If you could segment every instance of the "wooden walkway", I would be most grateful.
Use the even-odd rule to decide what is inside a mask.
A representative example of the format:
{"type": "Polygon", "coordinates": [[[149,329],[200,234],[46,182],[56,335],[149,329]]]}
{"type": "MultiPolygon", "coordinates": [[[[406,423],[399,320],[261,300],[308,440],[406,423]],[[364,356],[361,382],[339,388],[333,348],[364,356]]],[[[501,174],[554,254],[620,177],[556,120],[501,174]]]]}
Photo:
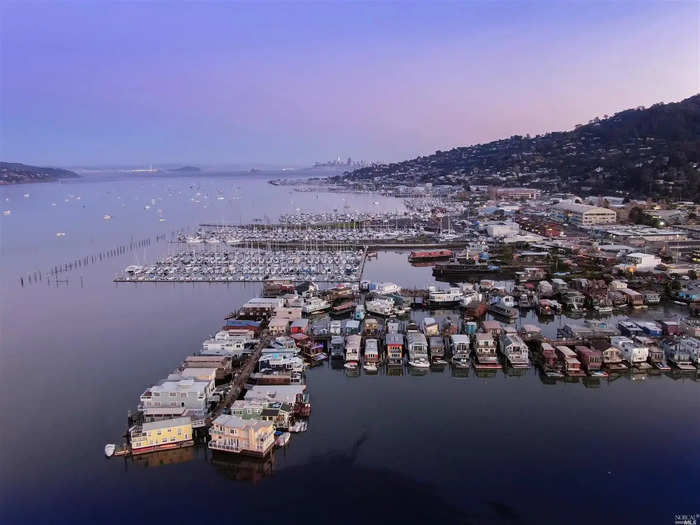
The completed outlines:
{"type": "Polygon", "coordinates": [[[232,384],[232,388],[222,401],[218,404],[217,408],[211,413],[208,423],[210,425],[212,421],[222,414],[225,409],[229,408],[238,397],[243,389],[250,376],[254,370],[262,354],[262,350],[268,346],[271,337],[266,329],[261,335],[260,340],[246,362],[240,370],[234,377],[232,384]]]}

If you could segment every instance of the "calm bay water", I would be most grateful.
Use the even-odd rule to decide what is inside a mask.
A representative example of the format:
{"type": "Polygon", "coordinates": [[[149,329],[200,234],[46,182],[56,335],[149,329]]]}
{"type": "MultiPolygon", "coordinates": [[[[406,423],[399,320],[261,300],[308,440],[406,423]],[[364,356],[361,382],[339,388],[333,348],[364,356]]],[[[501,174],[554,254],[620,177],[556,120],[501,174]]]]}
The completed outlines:
{"type": "MultiPolygon", "coordinates": [[[[673,523],[675,514],[700,513],[699,382],[652,375],[639,382],[626,377],[588,389],[581,383],[544,385],[533,368],[523,376],[455,377],[448,370],[423,375],[349,377],[328,365],[307,372],[313,406],[309,432],[293,436],[290,445],[265,464],[248,461],[215,462],[204,448],[151,455],[132,462],[102,457],[104,443],[118,441],[124,430],[127,411],[135,407],[139,393],[176,367],[185,356],[198,350],[204,337],[217,331],[225,314],[259,292],[259,285],[114,285],[111,277],[128,264],[148,262],[174,248],[154,237],[203,222],[245,222],[302,209],[402,209],[401,201],[374,196],[300,193],[267,184],[262,176],[92,177],[74,182],[0,188],[0,209],[12,212],[0,218],[1,289],[0,320],[0,415],[2,422],[0,465],[0,519],[4,522],[81,522],[226,520],[239,522],[306,521],[315,522],[452,520],[461,523],[673,523]],[[49,268],[148,237],[152,244],[61,274],[62,283],[46,282],[49,268]],[[40,271],[43,279],[29,284],[27,274],[40,271]]],[[[423,286],[432,281],[429,268],[408,267],[405,253],[383,252],[366,266],[366,278],[392,280],[407,286],[423,286]]],[[[644,315],[657,319],[674,312],[657,309],[644,315]]],[[[560,321],[542,327],[551,335],[560,321]]]]}

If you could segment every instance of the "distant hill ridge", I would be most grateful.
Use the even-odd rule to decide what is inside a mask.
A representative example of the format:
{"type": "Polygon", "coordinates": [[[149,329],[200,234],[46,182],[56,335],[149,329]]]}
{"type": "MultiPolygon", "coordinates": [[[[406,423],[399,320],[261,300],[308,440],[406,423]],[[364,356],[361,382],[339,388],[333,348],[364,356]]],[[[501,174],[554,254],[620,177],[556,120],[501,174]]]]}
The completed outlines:
{"type": "Polygon", "coordinates": [[[169,170],[169,171],[174,172],[199,172],[202,170],[198,167],[192,166],[182,166],[184,167],[174,168],[169,170]]]}
{"type": "Polygon", "coordinates": [[[69,170],[58,168],[32,166],[19,163],[0,162],[0,184],[11,184],[41,182],[49,182],[67,178],[74,178],[81,177],[76,173],[69,170]]]}
{"type": "Polygon", "coordinates": [[[555,191],[572,191],[576,193],[616,193],[634,196],[660,196],[700,200],[700,93],[677,103],[656,104],[648,108],[627,109],[609,117],[597,118],[570,131],[550,133],[533,137],[515,136],[502,140],[444,151],[406,161],[362,168],[335,178],[349,181],[377,181],[382,184],[426,183],[520,185],[538,187],[555,191]]]}

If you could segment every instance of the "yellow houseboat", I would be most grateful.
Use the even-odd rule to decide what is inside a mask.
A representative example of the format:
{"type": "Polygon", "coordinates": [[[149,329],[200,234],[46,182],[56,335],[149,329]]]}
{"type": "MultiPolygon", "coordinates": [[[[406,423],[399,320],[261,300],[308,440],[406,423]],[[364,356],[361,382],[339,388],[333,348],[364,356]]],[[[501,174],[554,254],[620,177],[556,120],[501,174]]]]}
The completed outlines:
{"type": "Polygon", "coordinates": [[[193,436],[191,417],[179,417],[132,426],[129,431],[132,453],[135,455],[162,450],[193,446],[193,436]]]}

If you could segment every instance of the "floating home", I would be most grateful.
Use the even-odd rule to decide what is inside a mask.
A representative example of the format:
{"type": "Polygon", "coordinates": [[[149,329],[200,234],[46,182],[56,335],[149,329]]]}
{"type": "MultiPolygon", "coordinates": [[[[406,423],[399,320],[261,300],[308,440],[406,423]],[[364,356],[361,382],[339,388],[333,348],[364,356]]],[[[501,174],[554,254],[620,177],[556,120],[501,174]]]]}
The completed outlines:
{"type": "Polygon", "coordinates": [[[184,368],[216,368],[216,379],[221,380],[231,375],[232,369],[232,360],[230,356],[195,355],[186,357],[183,364],[184,368]]]}
{"type": "Polygon", "coordinates": [[[530,368],[529,353],[527,346],[519,336],[514,334],[506,334],[500,337],[500,348],[502,353],[505,357],[509,365],[514,368],[530,368]]]}
{"type": "Polygon", "coordinates": [[[305,334],[308,332],[309,324],[309,320],[300,318],[301,319],[296,319],[291,323],[290,328],[290,333],[293,334],[299,334],[297,333],[305,334]]]}
{"type": "Polygon", "coordinates": [[[282,335],[286,334],[289,330],[290,320],[286,318],[277,317],[273,317],[268,324],[268,331],[274,336],[278,335],[282,335]]]}
{"type": "Polygon", "coordinates": [[[697,369],[692,365],[690,353],[687,348],[681,344],[682,338],[674,338],[674,339],[663,341],[661,343],[661,348],[664,350],[667,361],[683,371],[694,371],[697,369]]]}
{"type": "Polygon", "coordinates": [[[570,290],[561,293],[561,300],[564,306],[570,309],[575,310],[579,310],[584,308],[586,299],[582,293],[575,290],[570,290]]]}
{"type": "Polygon", "coordinates": [[[179,417],[160,421],[149,422],[132,426],[129,430],[129,437],[132,454],[136,455],[163,450],[192,446],[194,443],[192,421],[190,417],[179,417]]]}
{"type": "Polygon", "coordinates": [[[492,320],[488,321],[484,321],[482,324],[482,330],[487,333],[491,335],[492,337],[497,338],[501,336],[504,332],[503,325],[499,321],[492,320]]]}
{"type": "Polygon", "coordinates": [[[208,410],[208,402],[213,386],[210,381],[198,381],[191,379],[166,379],[147,389],[141,396],[138,410],[142,412],[145,420],[149,422],[186,416],[192,418],[192,427],[198,427],[204,426],[208,410]]]}
{"type": "Polygon", "coordinates": [[[380,360],[378,340],[373,338],[365,339],[365,349],[364,353],[365,363],[371,363],[376,365],[380,360]]]}
{"type": "Polygon", "coordinates": [[[443,360],[445,356],[445,346],[443,338],[439,336],[433,336],[428,339],[431,361],[443,360]]]}
{"type": "Polygon", "coordinates": [[[627,370],[627,366],[623,362],[623,357],[622,352],[618,347],[606,345],[606,347],[601,350],[603,366],[608,370],[613,371],[622,371],[627,370]]]}
{"type": "Polygon", "coordinates": [[[602,353],[587,346],[577,345],[575,347],[575,351],[581,363],[586,371],[591,372],[600,370],[602,367],[602,353]]]}
{"type": "Polygon", "coordinates": [[[654,337],[661,337],[663,333],[661,326],[654,322],[648,321],[639,321],[635,324],[637,324],[647,336],[654,337]]]}
{"type": "Polygon", "coordinates": [[[686,338],[681,338],[678,343],[682,351],[684,351],[688,353],[691,362],[696,366],[700,365],[700,340],[696,338],[692,337],[686,338]]]}
{"type": "Polygon", "coordinates": [[[354,320],[348,320],[345,322],[344,335],[355,335],[360,334],[360,321],[354,320]]]}
{"type": "Polygon", "coordinates": [[[700,337],[700,320],[696,319],[689,318],[685,318],[680,321],[680,326],[683,334],[692,337],[700,337]]]}
{"type": "Polygon", "coordinates": [[[635,323],[629,320],[623,320],[618,323],[618,327],[621,334],[625,336],[632,337],[639,335],[643,335],[643,330],[635,323]]]}
{"type": "Polygon", "coordinates": [[[388,332],[385,336],[385,344],[387,353],[388,365],[403,365],[403,354],[404,338],[403,334],[395,332],[388,332]]]}
{"type": "Polygon", "coordinates": [[[439,335],[439,326],[437,322],[434,318],[430,317],[424,317],[421,322],[421,330],[426,337],[435,336],[439,335]]]}
{"type": "Polygon", "coordinates": [[[428,344],[425,335],[417,332],[412,332],[407,334],[407,350],[410,360],[415,361],[419,359],[428,359],[428,344]]]}
{"type": "Polygon", "coordinates": [[[210,437],[209,448],[217,451],[263,457],[267,456],[272,450],[274,445],[274,435],[275,427],[271,421],[253,420],[246,420],[233,415],[221,415],[214,420],[209,431],[210,437]]]}
{"type": "Polygon", "coordinates": [[[622,351],[623,359],[629,366],[642,367],[647,362],[649,353],[648,348],[634,341],[627,337],[621,336],[611,337],[611,344],[621,349],[622,351]]]}
{"type": "Polygon", "coordinates": [[[626,298],[627,304],[636,308],[644,305],[644,296],[640,293],[634,290],[627,288],[623,288],[618,291],[623,294],[626,298]]]}
{"type": "Polygon", "coordinates": [[[208,339],[203,342],[202,351],[203,355],[229,355],[227,356],[238,358],[246,352],[246,344],[255,334],[236,334],[225,330],[221,330],[216,334],[214,338],[208,339]]]}
{"type": "Polygon", "coordinates": [[[335,335],[331,337],[329,348],[332,359],[343,359],[345,355],[345,340],[343,336],[335,335]]]}
{"type": "Polygon", "coordinates": [[[284,430],[288,429],[292,420],[293,410],[293,405],[289,403],[274,402],[256,399],[254,400],[238,400],[234,401],[231,407],[231,414],[245,420],[253,419],[272,422],[276,429],[280,430],[284,430]]]}
{"type": "Polygon", "coordinates": [[[363,329],[365,336],[371,337],[378,336],[380,331],[379,324],[376,318],[365,318],[363,324],[363,329]]]}
{"type": "Polygon", "coordinates": [[[677,321],[671,320],[664,320],[660,322],[663,331],[663,335],[670,336],[680,335],[682,332],[681,324],[677,321]]]}
{"type": "Polygon", "coordinates": [[[452,362],[456,367],[465,368],[469,367],[471,350],[470,345],[470,338],[468,335],[460,334],[454,334],[449,337],[450,343],[450,348],[452,355],[452,362]]]}
{"type": "Polygon", "coordinates": [[[361,336],[356,334],[348,335],[345,340],[345,362],[354,362],[359,363],[360,359],[361,343],[361,336]]]}
{"type": "Polygon", "coordinates": [[[555,375],[561,377],[563,366],[557,358],[556,350],[552,345],[546,342],[540,342],[540,350],[539,357],[540,365],[545,373],[545,374],[550,376],[555,375]]]}
{"type": "Polygon", "coordinates": [[[585,375],[585,373],[581,368],[581,364],[577,357],[575,352],[568,347],[563,345],[555,346],[558,357],[563,364],[566,375],[574,377],[585,375]]]}
{"type": "Polygon", "coordinates": [[[657,292],[648,290],[642,292],[644,300],[644,304],[651,305],[655,305],[660,303],[661,299],[661,294],[657,292]]]}
{"type": "Polygon", "coordinates": [[[168,379],[174,379],[178,377],[184,379],[192,379],[196,381],[205,381],[210,383],[210,388],[213,389],[215,385],[217,374],[217,368],[210,368],[196,367],[194,368],[184,368],[176,373],[178,374],[171,374],[168,379]]]}
{"type": "Polygon", "coordinates": [[[329,331],[330,335],[335,336],[340,336],[342,333],[342,322],[339,320],[331,320],[329,324],[329,331]]]}
{"type": "Polygon", "coordinates": [[[497,351],[497,345],[493,335],[489,332],[480,333],[474,334],[474,350],[476,359],[475,366],[476,369],[500,369],[501,365],[498,360],[497,351]]]}

